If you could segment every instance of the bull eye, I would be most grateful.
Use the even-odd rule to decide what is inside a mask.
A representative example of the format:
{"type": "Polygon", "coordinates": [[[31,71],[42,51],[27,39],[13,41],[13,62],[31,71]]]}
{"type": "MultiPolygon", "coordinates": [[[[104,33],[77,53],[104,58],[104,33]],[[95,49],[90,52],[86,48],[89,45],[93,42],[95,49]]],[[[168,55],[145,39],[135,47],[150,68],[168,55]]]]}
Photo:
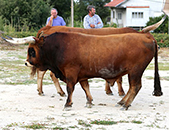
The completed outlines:
{"type": "Polygon", "coordinates": [[[29,48],[28,51],[29,56],[32,57],[36,57],[36,53],[34,49],[35,48],[29,48]]]}

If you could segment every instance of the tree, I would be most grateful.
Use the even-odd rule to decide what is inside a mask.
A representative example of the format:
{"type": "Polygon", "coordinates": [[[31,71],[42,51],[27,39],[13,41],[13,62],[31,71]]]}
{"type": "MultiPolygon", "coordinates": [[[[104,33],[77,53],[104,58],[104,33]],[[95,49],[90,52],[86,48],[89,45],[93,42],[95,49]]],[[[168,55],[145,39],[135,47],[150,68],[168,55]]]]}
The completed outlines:
{"type": "Polygon", "coordinates": [[[49,3],[52,7],[57,9],[58,11],[58,15],[62,16],[65,20],[66,19],[70,17],[71,13],[71,0],[54,0],[56,1],[51,0],[50,2],[49,0],[49,3]]]}
{"type": "Polygon", "coordinates": [[[24,25],[38,29],[42,27],[45,23],[50,10],[50,5],[42,0],[0,0],[0,13],[2,17],[5,21],[5,24],[12,24],[15,28],[16,26],[17,30],[21,30],[22,27],[24,27],[24,25]]]}

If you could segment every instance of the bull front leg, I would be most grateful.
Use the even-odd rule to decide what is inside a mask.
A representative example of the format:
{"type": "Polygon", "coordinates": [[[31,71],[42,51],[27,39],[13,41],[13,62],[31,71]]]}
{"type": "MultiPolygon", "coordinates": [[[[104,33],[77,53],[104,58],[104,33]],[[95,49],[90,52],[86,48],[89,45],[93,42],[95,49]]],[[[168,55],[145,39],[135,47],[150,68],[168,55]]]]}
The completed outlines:
{"type": "Polygon", "coordinates": [[[80,84],[83,89],[85,92],[87,101],[86,106],[89,108],[91,108],[93,104],[92,103],[93,99],[90,92],[88,80],[82,80],[84,81],[80,81],[80,84]]]}
{"type": "Polygon", "coordinates": [[[67,83],[67,93],[68,95],[67,100],[65,105],[65,109],[66,108],[72,107],[73,102],[72,101],[72,97],[74,89],[74,85],[71,83],[67,83]]]}
{"type": "Polygon", "coordinates": [[[37,70],[37,89],[38,93],[40,96],[44,96],[43,90],[42,89],[43,79],[44,75],[46,72],[47,71],[43,71],[37,70]]]}
{"type": "Polygon", "coordinates": [[[66,96],[64,91],[62,89],[59,83],[59,80],[56,78],[54,73],[52,72],[50,72],[50,76],[52,79],[56,88],[58,94],[59,92],[60,96],[64,97],[65,96],[66,96]]]}

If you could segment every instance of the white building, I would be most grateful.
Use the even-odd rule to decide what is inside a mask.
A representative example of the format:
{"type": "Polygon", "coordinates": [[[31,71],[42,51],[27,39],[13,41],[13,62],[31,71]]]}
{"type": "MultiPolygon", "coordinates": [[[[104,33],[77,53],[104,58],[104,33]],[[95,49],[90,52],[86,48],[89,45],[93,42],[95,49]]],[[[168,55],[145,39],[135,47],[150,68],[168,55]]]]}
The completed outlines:
{"type": "Polygon", "coordinates": [[[111,2],[105,5],[105,7],[110,7],[111,11],[111,16],[110,21],[111,23],[115,23],[119,26],[117,27],[131,27],[139,29],[140,28],[145,27],[147,22],[149,21],[149,17],[157,17],[163,14],[162,10],[164,5],[165,0],[112,0],[111,2]]]}

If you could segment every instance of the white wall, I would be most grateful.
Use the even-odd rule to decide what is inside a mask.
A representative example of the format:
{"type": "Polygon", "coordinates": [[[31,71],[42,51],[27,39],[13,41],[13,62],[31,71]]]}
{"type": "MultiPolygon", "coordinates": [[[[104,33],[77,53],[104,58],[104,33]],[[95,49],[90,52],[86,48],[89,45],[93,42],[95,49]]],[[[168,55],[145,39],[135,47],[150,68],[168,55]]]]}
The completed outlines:
{"type": "Polygon", "coordinates": [[[149,13],[149,8],[127,8],[126,11],[127,9],[126,14],[127,14],[126,17],[126,22],[125,26],[133,26],[133,27],[137,26],[137,27],[141,26],[145,26],[147,22],[149,19],[149,15],[148,11],[149,13]],[[143,12],[143,18],[132,18],[132,12],[143,12]]]}
{"type": "MultiPolygon", "coordinates": [[[[163,14],[162,10],[164,5],[163,2],[165,2],[165,0],[129,0],[127,1],[121,5],[120,6],[120,7],[124,9],[117,9],[118,8],[111,10],[111,17],[113,17],[112,14],[113,14],[113,10],[115,10],[116,14],[115,12],[115,18],[117,18],[117,12],[122,12],[122,20],[118,20],[118,23],[122,25],[123,25],[123,27],[129,26],[133,26],[133,27],[137,26],[138,27],[142,26],[142,27],[146,25],[146,24],[149,19],[149,17],[157,17],[163,14]],[[142,19],[141,18],[139,19],[135,19],[137,18],[133,19],[132,16],[132,12],[143,12],[143,16],[144,15],[142,19]],[[127,7],[128,6],[149,6],[149,8],[130,8],[126,8],[127,7]],[[124,11],[125,7],[126,9],[126,11],[125,9],[124,11]]],[[[117,23],[117,19],[112,19],[112,21],[110,22],[117,23]]]]}

